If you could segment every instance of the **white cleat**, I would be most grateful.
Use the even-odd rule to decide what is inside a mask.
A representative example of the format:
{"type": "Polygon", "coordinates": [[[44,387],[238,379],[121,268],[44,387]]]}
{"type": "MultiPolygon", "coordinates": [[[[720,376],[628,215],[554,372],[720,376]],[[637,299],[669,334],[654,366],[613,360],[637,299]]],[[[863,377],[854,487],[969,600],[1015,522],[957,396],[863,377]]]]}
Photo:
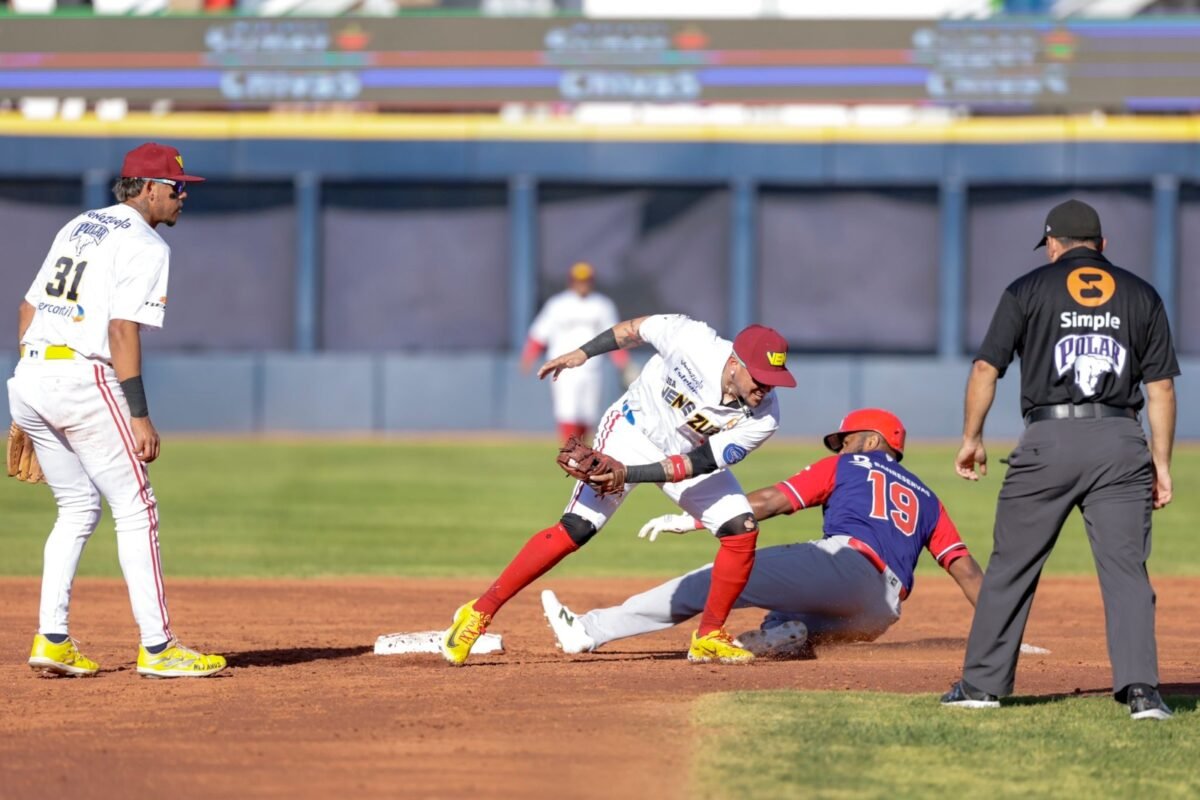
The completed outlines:
{"type": "Polygon", "coordinates": [[[791,620],[767,629],[756,629],[745,632],[737,637],[743,647],[753,653],[756,657],[768,659],[808,659],[814,657],[811,646],[808,642],[808,632],[806,626],[798,620],[791,620]]]}
{"type": "Polygon", "coordinates": [[[541,595],[541,599],[545,616],[556,638],[557,647],[565,654],[576,654],[594,651],[596,642],[587,634],[580,618],[559,601],[552,590],[544,590],[541,595]]]}

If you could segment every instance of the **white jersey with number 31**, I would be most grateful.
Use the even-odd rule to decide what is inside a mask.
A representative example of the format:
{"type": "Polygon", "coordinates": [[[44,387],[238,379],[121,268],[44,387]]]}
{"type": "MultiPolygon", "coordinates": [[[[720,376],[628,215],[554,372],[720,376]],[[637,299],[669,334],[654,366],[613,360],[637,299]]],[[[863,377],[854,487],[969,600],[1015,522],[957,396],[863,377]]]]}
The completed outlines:
{"type": "Polygon", "coordinates": [[[768,394],[756,409],[735,402],[732,406],[723,404],[723,379],[727,361],[732,352],[732,343],[720,337],[707,325],[682,315],[655,315],[644,319],[639,330],[640,336],[658,352],[646,365],[623,399],[627,419],[666,454],[686,454],[709,440],[719,468],[735,464],[767,440],[779,427],[779,408],[774,392],[768,394]]]}
{"type": "Polygon", "coordinates": [[[111,360],[108,331],[110,319],[129,320],[148,327],[161,328],[165,314],[170,250],[165,241],[147,224],[139,212],[124,203],[79,214],[58,232],[45,260],[24,299],[35,308],[34,318],[20,343],[32,349],[64,344],[85,357],[105,361],[111,360]]]}

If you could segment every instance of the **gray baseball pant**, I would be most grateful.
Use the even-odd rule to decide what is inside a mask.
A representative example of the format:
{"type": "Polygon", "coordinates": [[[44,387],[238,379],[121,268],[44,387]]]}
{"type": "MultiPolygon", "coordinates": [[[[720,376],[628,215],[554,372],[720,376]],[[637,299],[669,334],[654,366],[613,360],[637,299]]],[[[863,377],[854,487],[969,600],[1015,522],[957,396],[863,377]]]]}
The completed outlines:
{"type": "MultiPolygon", "coordinates": [[[[899,581],[889,581],[862,556],[835,538],[770,547],[758,550],[750,578],[734,607],[757,607],[769,610],[761,626],[766,629],[792,619],[804,622],[812,639],[873,640],[900,618],[899,581]]],[[[709,590],[712,564],[710,564],[631,597],[619,606],[594,610],[579,616],[587,633],[595,640],[597,647],[614,640],[669,628],[702,612],[709,590]]]]}
{"type": "Polygon", "coordinates": [[[1105,611],[1107,641],[1115,692],[1135,683],[1159,685],[1154,621],[1155,597],[1145,566],[1151,551],[1152,463],[1144,433],[1138,421],[1126,418],[1043,420],[1029,425],[1009,459],[1009,467],[999,494],[994,531],[994,549],[988,562],[966,650],[963,677],[972,687],[999,696],[1011,695],[1021,642],[1040,573],[1071,510],[1080,508],[1097,568],[1105,611]]]}

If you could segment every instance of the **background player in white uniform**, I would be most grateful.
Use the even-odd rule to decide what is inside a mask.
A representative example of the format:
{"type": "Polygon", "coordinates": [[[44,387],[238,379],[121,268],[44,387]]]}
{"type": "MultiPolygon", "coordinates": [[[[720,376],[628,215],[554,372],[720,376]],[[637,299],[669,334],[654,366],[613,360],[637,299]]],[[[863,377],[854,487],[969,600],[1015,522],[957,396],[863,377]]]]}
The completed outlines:
{"type": "MultiPolygon", "coordinates": [[[[736,605],[769,609],[760,628],[737,637],[754,655],[797,656],[806,654],[809,642],[875,640],[900,618],[901,604],[913,587],[913,572],[922,549],[928,550],[953,577],[973,606],[984,576],[939,500],[912,473],[900,466],[907,434],[898,417],[880,409],[861,409],[846,415],[837,431],[825,437],[825,444],[839,455],[826,458],[775,485],[755,490],[748,497],[758,520],[817,506],[824,510],[825,536],[821,540],[769,547],[759,551],[749,579],[736,605]]],[[[549,589],[542,593],[543,608],[562,650],[567,653],[589,652],[613,640],[669,628],[698,614],[713,572],[710,564],[630,598],[618,606],[575,615],[549,589]]],[[[684,533],[704,526],[690,515],[670,514],[649,521],[638,535],[653,539],[661,532],[684,533]]]]}
{"type": "MultiPolygon", "coordinates": [[[[549,298],[533,321],[521,359],[521,370],[527,374],[544,351],[551,358],[561,356],[617,324],[619,320],[615,304],[608,297],[595,291],[595,273],[590,264],[580,262],[573,265],[569,272],[568,289],[549,298]]],[[[600,419],[600,401],[604,378],[600,360],[594,360],[561,375],[551,385],[554,415],[563,442],[573,436],[584,438],[600,419]]],[[[632,382],[629,354],[623,350],[616,350],[610,354],[614,364],[620,369],[626,385],[632,382]]]]}
{"type": "Polygon", "coordinates": [[[149,416],[141,374],[140,329],[162,326],[167,302],[169,248],[154,228],[161,223],[172,227],[178,219],[189,184],[204,179],[186,174],[177,149],[149,142],[127,153],[114,192],[118,204],[78,215],[59,231],[41,268],[19,309],[19,334],[22,356],[8,385],[11,417],[29,435],[58,507],[58,517],[45,546],[39,625],[28,664],[49,675],[94,675],[99,665],[82,655],[68,635],[69,603],[74,576],[86,542],[99,523],[102,495],[110,506],[116,529],[119,558],[141,640],[137,662],[138,673],[154,677],[207,676],[226,668],[223,656],[199,654],[180,645],[172,633],[163,586],[158,537],[158,508],[145,465],[159,455],[159,436],[149,416]]]}
{"type": "Polygon", "coordinates": [[[624,486],[576,484],[559,523],[535,534],[484,594],[459,608],[442,644],[443,655],[453,664],[462,664],[499,607],[598,533],[636,483],[654,482],[682,508],[715,532],[721,542],[698,631],[693,634],[688,659],[697,662],[743,663],[754,658],[724,631],[724,621],[751,572],[758,530],[754,514],[735,476],[724,468],[740,461],[774,434],[779,424],[778,404],[771,389],[796,383],[785,367],[787,343],[775,330],[758,325],[748,326],[730,343],[704,324],[680,315],[656,315],[622,322],[579,348],[542,365],[539,378],[583,365],[592,356],[649,342],[656,351],[630,389],[606,411],[595,437],[596,449],[629,466],[624,486]]]}

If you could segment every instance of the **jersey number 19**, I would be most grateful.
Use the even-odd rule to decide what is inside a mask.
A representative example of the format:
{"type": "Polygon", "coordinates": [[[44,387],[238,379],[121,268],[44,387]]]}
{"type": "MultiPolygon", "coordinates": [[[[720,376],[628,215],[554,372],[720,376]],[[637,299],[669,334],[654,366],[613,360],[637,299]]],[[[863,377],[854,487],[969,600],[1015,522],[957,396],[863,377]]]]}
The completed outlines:
{"type": "Polygon", "coordinates": [[[872,506],[870,517],[883,520],[890,519],[893,525],[905,536],[912,536],[916,530],[919,511],[919,498],[910,488],[897,481],[889,481],[887,475],[879,470],[870,470],[867,474],[867,479],[872,485],[872,506]],[[889,500],[892,507],[889,512],[889,500]]]}

